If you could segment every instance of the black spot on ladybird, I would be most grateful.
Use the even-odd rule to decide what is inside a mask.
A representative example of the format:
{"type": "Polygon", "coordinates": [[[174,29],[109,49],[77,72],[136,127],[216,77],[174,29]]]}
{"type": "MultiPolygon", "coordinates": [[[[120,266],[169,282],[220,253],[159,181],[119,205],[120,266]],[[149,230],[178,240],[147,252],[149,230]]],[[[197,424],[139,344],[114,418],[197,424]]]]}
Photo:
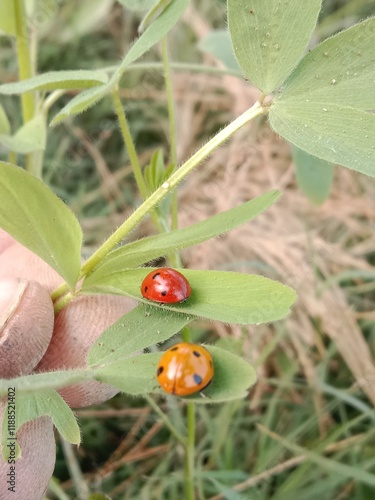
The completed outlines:
{"type": "Polygon", "coordinates": [[[159,271],[158,273],[155,273],[152,277],[152,279],[154,279],[160,275],[159,271]]]}
{"type": "Polygon", "coordinates": [[[148,287],[146,286],[145,285],[144,291],[147,292],[148,291],[148,287]]]}
{"type": "Polygon", "coordinates": [[[164,371],[164,367],[162,366],[160,366],[157,370],[157,376],[158,376],[164,371]]]}
{"type": "Polygon", "coordinates": [[[172,347],[170,350],[170,351],[174,351],[178,350],[178,347],[172,347]]]}
{"type": "Polygon", "coordinates": [[[165,290],[164,289],[161,293],[162,296],[166,296],[167,295],[167,291],[165,290]]]}
{"type": "Polygon", "coordinates": [[[197,357],[200,357],[201,355],[199,352],[195,351],[193,351],[193,355],[197,357]]]}
{"type": "Polygon", "coordinates": [[[194,380],[197,385],[200,385],[202,382],[202,377],[197,374],[194,374],[193,377],[194,380]]]}

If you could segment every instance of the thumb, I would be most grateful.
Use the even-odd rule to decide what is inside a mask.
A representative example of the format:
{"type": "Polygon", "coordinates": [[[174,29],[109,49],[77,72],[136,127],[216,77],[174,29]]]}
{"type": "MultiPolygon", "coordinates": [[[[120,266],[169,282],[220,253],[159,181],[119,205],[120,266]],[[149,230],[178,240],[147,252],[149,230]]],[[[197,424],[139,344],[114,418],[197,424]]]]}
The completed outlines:
{"type": "Polygon", "coordinates": [[[53,304],[46,289],[36,282],[30,282],[20,279],[5,279],[0,281],[0,378],[10,378],[29,373],[33,370],[45,353],[52,337],[54,318],[53,304]]]}

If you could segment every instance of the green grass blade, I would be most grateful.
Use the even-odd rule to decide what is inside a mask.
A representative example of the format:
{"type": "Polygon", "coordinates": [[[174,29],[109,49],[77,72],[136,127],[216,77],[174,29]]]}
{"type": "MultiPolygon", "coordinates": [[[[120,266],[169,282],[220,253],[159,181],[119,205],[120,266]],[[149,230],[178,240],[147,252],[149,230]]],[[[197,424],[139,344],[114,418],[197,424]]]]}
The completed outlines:
{"type": "Polygon", "coordinates": [[[120,65],[118,69],[113,76],[112,80],[118,80],[122,75],[126,67],[138,59],[143,55],[154,45],[158,42],[171,30],[183,13],[189,4],[189,0],[172,0],[170,3],[156,19],[133,44],[120,65]]]}

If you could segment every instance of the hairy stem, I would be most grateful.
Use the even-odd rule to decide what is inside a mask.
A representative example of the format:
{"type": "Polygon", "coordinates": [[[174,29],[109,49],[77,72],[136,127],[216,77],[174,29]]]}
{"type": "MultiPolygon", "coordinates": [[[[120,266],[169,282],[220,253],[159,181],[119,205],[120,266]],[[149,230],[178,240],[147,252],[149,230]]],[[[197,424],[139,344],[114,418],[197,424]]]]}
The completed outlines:
{"type": "Polygon", "coordinates": [[[124,239],[145,216],[170,192],[208,156],[235,132],[247,123],[264,112],[263,108],[257,103],[253,107],[249,109],[228,125],[209,141],[177,170],[166,182],[147,198],[143,204],[134,212],[82,266],[81,277],[85,276],[89,272],[120,242],[124,239]]]}
{"type": "MultiPolygon", "coordinates": [[[[170,150],[170,160],[173,165],[173,173],[177,168],[177,145],[176,130],[175,109],[172,83],[168,50],[167,41],[167,37],[164,37],[162,41],[162,52],[167,99],[169,124],[170,150]]],[[[175,231],[178,227],[178,205],[177,190],[175,189],[172,194],[171,207],[171,229],[175,231]]],[[[172,266],[177,267],[181,267],[181,260],[178,252],[176,251],[169,256],[169,260],[172,266]]]]}
{"type": "MultiPolygon", "coordinates": [[[[114,108],[118,118],[120,127],[124,141],[129,157],[138,188],[144,200],[147,198],[147,189],[142,172],[142,170],[138,158],[135,147],[130,131],[124,108],[121,102],[118,90],[118,89],[112,92],[112,99],[114,106],[114,108]]],[[[161,222],[154,211],[151,211],[151,217],[155,225],[159,232],[163,232],[164,230],[161,222]]]]}
{"type": "MultiPolygon", "coordinates": [[[[100,248],[96,250],[86,262],[82,266],[79,279],[83,278],[97,266],[101,260],[121,242],[152,209],[166,196],[189,174],[206,158],[232,135],[243,126],[258,116],[267,111],[257,101],[253,106],[224,128],[215,136],[210,140],[189,159],[175,172],[171,176],[168,180],[146,199],[142,205],[130,215],[128,219],[114,232],[100,248]]],[[[62,285],[59,289],[60,294],[53,292],[52,296],[57,299],[69,289],[67,285],[62,285]]]]}
{"type": "MultiPolygon", "coordinates": [[[[30,53],[29,38],[24,0],[15,0],[14,7],[16,30],[16,42],[19,73],[19,79],[22,80],[30,78],[33,76],[32,62],[30,53]]],[[[30,121],[34,117],[35,105],[34,95],[33,92],[27,92],[21,95],[21,100],[23,123],[30,121]]],[[[33,167],[33,156],[30,152],[26,157],[26,169],[35,174],[33,167]]]]}
{"type": "Polygon", "coordinates": [[[185,460],[185,488],[186,500],[195,500],[194,487],[194,468],[195,446],[195,403],[189,402],[187,405],[187,440],[185,460]]]}
{"type": "Polygon", "coordinates": [[[144,199],[147,197],[147,190],[138,158],[130,131],[128,123],[123,106],[120,99],[118,89],[112,92],[112,99],[114,106],[114,108],[118,118],[120,127],[122,134],[126,147],[133,170],[139,191],[144,199]]]}
{"type": "Polygon", "coordinates": [[[163,412],[157,404],[151,397],[147,396],[145,396],[145,398],[148,403],[158,415],[163,422],[170,431],[173,436],[185,447],[187,444],[185,439],[179,432],[169,419],[168,415],[163,412]]]}
{"type": "MultiPolygon", "coordinates": [[[[19,79],[22,80],[30,78],[33,76],[29,45],[29,39],[27,27],[25,7],[24,0],[16,0],[14,4],[16,28],[16,42],[18,59],[19,73],[19,79]]],[[[23,119],[24,123],[33,118],[35,106],[34,97],[32,92],[26,92],[21,95],[22,111],[23,119]]]]}

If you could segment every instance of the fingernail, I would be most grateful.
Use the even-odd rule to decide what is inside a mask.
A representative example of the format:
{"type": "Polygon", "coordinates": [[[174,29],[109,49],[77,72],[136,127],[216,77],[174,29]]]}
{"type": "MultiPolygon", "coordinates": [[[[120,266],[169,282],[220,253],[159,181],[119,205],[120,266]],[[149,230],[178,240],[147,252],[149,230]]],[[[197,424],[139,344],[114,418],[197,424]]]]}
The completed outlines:
{"type": "Polygon", "coordinates": [[[5,279],[0,281],[0,332],[4,327],[13,314],[21,300],[28,283],[27,281],[19,279],[5,279]]]}

